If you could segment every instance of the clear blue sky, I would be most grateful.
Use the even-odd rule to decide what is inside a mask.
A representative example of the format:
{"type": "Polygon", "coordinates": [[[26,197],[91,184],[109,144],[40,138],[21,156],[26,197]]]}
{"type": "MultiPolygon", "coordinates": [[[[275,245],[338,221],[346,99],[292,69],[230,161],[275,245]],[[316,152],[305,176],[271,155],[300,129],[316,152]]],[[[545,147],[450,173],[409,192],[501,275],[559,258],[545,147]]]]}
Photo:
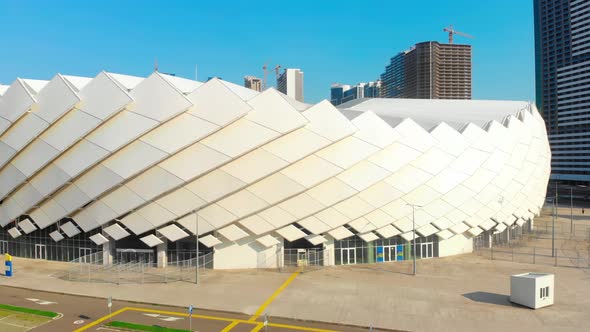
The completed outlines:
{"type": "Polygon", "coordinates": [[[486,1],[462,0],[442,1],[438,0],[406,1],[399,0],[341,1],[266,1],[262,0],[236,1],[223,0],[211,1],[50,1],[0,0],[0,83],[9,84],[17,77],[47,79],[58,73],[93,77],[102,70],[141,76],[150,75],[156,56],[161,70],[194,79],[196,63],[200,81],[214,75],[242,85],[244,75],[262,76],[262,65],[269,60],[270,66],[297,67],[305,71],[305,94],[307,102],[315,102],[329,97],[329,87],[332,82],[353,83],[377,79],[392,56],[418,42],[432,40],[446,42],[447,36],[441,29],[452,23],[457,30],[474,35],[474,40],[457,37],[457,42],[467,42],[473,45],[473,99],[534,99],[534,44],[532,0],[502,0],[486,1]]]}

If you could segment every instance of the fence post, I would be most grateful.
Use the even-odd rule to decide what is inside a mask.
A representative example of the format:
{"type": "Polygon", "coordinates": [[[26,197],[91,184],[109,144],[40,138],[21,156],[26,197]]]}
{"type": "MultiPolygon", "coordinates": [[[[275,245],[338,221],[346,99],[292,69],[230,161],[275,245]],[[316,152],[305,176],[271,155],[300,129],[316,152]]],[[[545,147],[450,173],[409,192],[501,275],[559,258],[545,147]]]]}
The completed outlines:
{"type": "Polygon", "coordinates": [[[510,248],[512,249],[512,262],[514,262],[514,247],[510,248]]]}
{"type": "Polygon", "coordinates": [[[536,264],[536,247],[533,247],[533,264],[536,264]]]}
{"type": "Polygon", "coordinates": [[[555,253],[554,257],[555,255],[555,266],[557,266],[557,258],[558,260],[557,254],[558,252],[556,248],[554,253],[555,253]]]}
{"type": "Polygon", "coordinates": [[[491,255],[491,260],[495,259],[493,257],[493,245],[490,249],[491,255]]]}

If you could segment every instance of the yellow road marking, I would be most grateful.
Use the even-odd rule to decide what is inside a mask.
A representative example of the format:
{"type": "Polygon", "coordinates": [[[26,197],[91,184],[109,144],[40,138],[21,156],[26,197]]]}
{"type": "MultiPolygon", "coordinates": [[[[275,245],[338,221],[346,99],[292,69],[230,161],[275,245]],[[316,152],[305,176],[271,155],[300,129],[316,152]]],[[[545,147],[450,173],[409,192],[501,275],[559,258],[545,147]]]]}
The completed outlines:
{"type": "Polygon", "coordinates": [[[268,323],[268,326],[271,327],[279,328],[296,330],[300,331],[321,332],[336,332],[338,331],[324,329],[314,328],[301,326],[297,326],[285,324],[282,324],[268,323]]]}
{"type": "Polygon", "coordinates": [[[86,330],[103,322],[104,321],[122,313],[128,309],[129,308],[123,308],[103,317],[98,319],[93,322],[82,327],[74,331],[75,332],[81,332],[86,330]]]}
{"type": "Polygon", "coordinates": [[[261,330],[264,326],[265,325],[261,323],[259,324],[254,328],[250,331],[253,332],[257,332],[261,330]]]}
{"type": "Polygon", "coordinates": [[[252,321],[256,321],[258,318],[264,311],[267,307],[293,280],[297,277],[300,272],[301,271],[296,271],[263,303],[249,320],[252,321]]]}
{"type": "MultiPolygon", "coordinates": [[[[131,307],[127,307],[128,310],[135,311],[153,313],[161,314],[166,315],[171,315],[185,317],[189,317],[189,313],[181,313],[177,312],[160,310],[141,308],[131,307]]],[[[210,320],[214,320],[232,322],[236,321],[243,322],[249,322],[246,320],[242,320],[222,317],[194,314],[191,316],[194,318],[198,318],[210,320]]]]}
{"type": "Polygon", "coordinates": [[[240,323],[239,321],[235,321],[233,322],[223,329],[221,332],[227,332],[234,328],[236,326],[240,323]]]}

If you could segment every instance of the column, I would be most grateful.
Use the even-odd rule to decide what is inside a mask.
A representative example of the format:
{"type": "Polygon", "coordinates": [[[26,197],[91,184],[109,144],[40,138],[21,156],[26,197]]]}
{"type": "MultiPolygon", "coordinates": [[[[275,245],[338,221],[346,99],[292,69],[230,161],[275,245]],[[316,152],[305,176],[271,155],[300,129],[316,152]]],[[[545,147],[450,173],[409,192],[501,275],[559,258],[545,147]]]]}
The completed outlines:
{"type": "MultiPolygon", "coordinates": [[[[115,241],[113,239],[109,239],[109,241],[104,243],[102,246],[103,258],[102,256],[103,261],[103,265],[111,265],[113,262],[113,257],[112,253],[114,249],[115,245],[115,241]]],[[[106,234],[102,234],[105,235],[106,237],[106,234]]]]}
{"type": "Polygon", "coordinates": [[[158,268],[165,268],[167,265],[167,240],[163,240],[165,242],[157,246],[157,264],[158,268]]]}
{"type": "Polygon", "coordinates": [[[324,244],[323,248],[324,250],[323,255],[324,262],[324,266],[331,266],[335,265],[335,248],[334,239],[328,236],[326,236],[327,241],[324,244]]]}

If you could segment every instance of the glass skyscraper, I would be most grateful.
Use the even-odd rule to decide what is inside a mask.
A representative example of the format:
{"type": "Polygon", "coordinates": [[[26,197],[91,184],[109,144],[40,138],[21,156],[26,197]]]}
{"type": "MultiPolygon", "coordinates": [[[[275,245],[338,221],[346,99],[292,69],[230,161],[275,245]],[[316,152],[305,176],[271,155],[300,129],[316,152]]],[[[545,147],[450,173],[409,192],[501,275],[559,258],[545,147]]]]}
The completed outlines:
{"type": "Polygon", "coordinates": [[[552,150],[552,180],[573,184],[590,184],[590,0],[534,0],[535,20],[536,84],[536,98],[537,106],[544,116],[552,150]]]}

